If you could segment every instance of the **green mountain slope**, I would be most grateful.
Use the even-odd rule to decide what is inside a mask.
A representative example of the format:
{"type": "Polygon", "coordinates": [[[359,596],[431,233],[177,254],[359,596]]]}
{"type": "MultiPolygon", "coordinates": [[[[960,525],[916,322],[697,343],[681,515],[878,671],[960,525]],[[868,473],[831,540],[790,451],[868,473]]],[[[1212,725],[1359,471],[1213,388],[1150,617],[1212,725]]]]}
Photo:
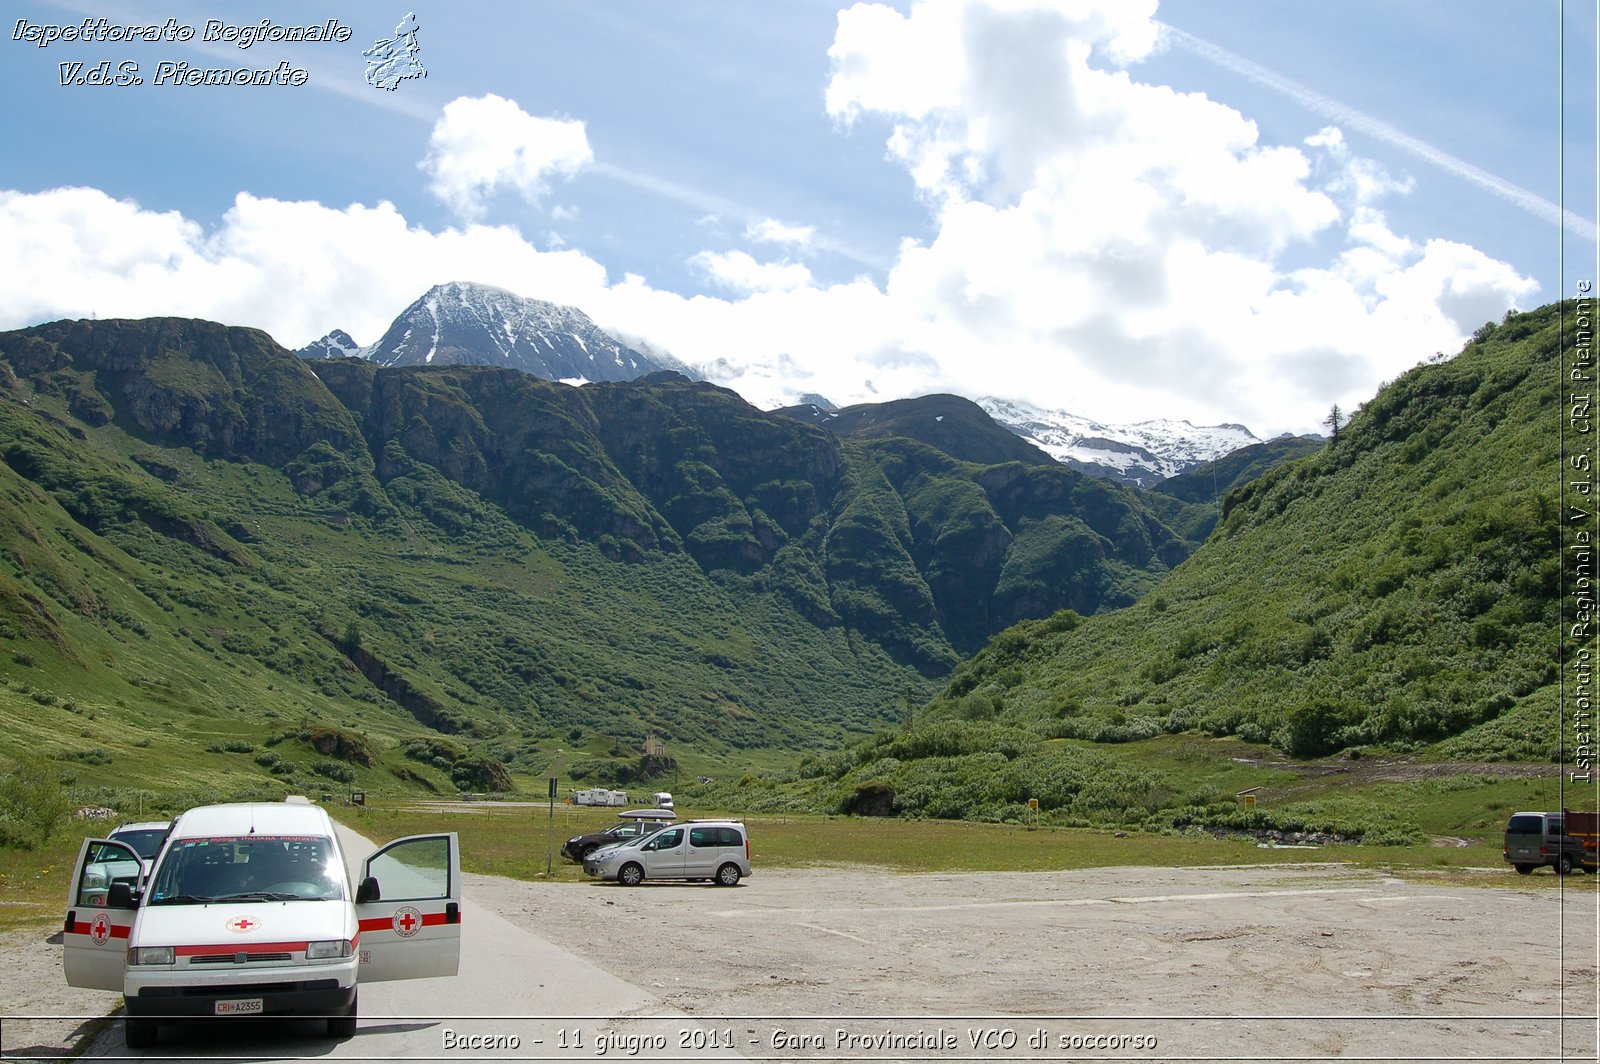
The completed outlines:
{"type": "MultiPolygon", "coordinates": [[[[1560,424],[1558,307],[1512,317],[1449,361],[1416,368],[1379,392],[1329,444],[1229,493],[1213,536],[1138,605],[1086,619],[1067,613],[1004,631],[955,673],[944,692],[917,712],[914,726],[806,766],[808,800],[843,807],[873,797],[907,814],[1015,817],[1029,796],[1057,815],[1110,822],[1231,822],[1239,819],[1232,799],[1207,785],[1185,788],[1128,767],[1141,739],[1168,750],[1167,733],[1193,732],[1275,746],[1301,758],[1356,748],[1467,760],[1550,760],[1558,737],[1558,670],[1553,649],[1558,618],[1560,468],[1553,438],[1560,424]]],[[[1216,779],[1237,779],[1236,766],[1217,762],[1216,779]]]]}
{"type": "Polygon", "coordinates": [[[1276,467],[1316,451],[1324,442],[1316,438],[1284,436],[1273,440],[1248,446],[1161,482],[1148,491],[1147,499],[1155,512],[1172,528],[1191,541],[1200,542],[1207,538],[1220,517],[1222,501],[1228,493],[1257,479],[1276,467]]]}
{"type": "Polygon", "coordinates": [[[259,332],[182,319],[60,323],[0,335],[0,558],[0,652],[11,660],[0,694],[7,743],[71,762],[84,782],[230,780],[313,789],[322,781],[487,788],[504,764],[527,780],[548,773],[603,783],[626,777],[645,732],[661,733],[685,770],[719,769],[837,744],[902,716],[908,697],[925,697],[965,651],[1021,616],[1130,603],[1190,549],[1133,494],[1059,468],[966,462],[906,438],[854,441],[748,407],[733,393],[671,375],[578,389],[480,366],[383,369],[356,360],[302,363],[259,332]]]}
{"type": "Polygon", "coordinates": [[[1049,455],[996,422],[987,412],[970,400],[950,394],[937,394],[881,403],[861,404],[827,412],[814,406],[787,407],[776,412],[823,428],[843,437],[860,440],[902,438],[920,441],[957,459],[988,465],[1015,462],[1048,467],[1057,464],[1049,455]]]}

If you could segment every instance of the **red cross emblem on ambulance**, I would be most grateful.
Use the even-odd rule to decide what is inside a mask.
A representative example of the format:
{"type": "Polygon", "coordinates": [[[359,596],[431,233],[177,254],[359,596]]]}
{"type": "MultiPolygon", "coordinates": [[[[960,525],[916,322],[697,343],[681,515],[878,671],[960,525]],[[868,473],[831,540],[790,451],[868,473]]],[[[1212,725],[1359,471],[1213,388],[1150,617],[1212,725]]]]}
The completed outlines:
{"type": "Polygon", "coordinates": [[[260,922],[247,916],[235,918],[227,922],[226,926],[228,930],[238,933],[244,933],[255,929],[260,926],[260,922]]]}
{"type": "Polygon", "coordinates": [[[109,918],[104,914],[98,914],[91,923],[90,935],[93,942],[97,945],[103,945],[110,936],[109,918]]]}
{"type": "Polygon", "coordinates": [[[410,938],[419,931],[423,923],[422,914],[413,907],[408,906],[398,909],[393,916],[393,924],[395,932],[402,937],[410,938]]]}

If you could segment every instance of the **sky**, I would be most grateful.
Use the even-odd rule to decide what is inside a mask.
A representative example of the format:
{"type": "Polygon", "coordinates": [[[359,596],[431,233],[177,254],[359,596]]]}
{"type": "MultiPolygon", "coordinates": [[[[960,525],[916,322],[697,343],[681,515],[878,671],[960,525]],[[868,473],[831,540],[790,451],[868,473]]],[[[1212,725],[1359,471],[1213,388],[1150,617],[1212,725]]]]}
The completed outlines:
{"type": "Polygon", "coordinates": [[[367,344],[431,285],[472,280],[578,308],[630,344],[679,359],[766,409],[815,394],[841,405],[939,392],[1007,398],[1116,424],[1163,418],[1246,425],[1259,436],[1319,430],[1333,404],[1353,411],[1387,381],[1437,353],[1453,354],[1482,323],[1573,295],[1579,279],[1596,277],[1595,5],[1571,0],[1164,0],[901,0],[891,3],[573,0],[270,5],[164,0],[160,3],[21,0],[0,21],[0,329],[71,317],[193,316],[264,329],[292,349],[339,327],[367,344]],[[413,13],[420,77],[376,88],[363,55],[413,13]],[[49,40],[55,29],[104,18],[106,25],[193,29],[191,40],[49,40]],[[282,85],[181,84],[185,69],[264,70],[282,85]],[[248,41],[265,16],[274,27],[337,26],[348,40],[248,41]]]}

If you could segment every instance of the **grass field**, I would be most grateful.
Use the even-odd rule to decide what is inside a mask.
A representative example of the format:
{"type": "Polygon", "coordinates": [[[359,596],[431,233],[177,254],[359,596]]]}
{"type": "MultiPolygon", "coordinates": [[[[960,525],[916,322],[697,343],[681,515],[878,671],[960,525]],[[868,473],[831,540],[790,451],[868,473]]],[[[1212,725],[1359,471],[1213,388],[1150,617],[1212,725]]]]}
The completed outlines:
{"type": "MultiPolygon", "coordinates": [[[[1516,876],[1503,862],[1499,840],[1470,840],[1467,845],[1393,847],[1340,845],[1312,848],[1264,848],[1251,841],[1067,828],[890,819],[790,815],[740,817],[749,827],[757,875],[763,869],[850,865],[879,867],[891,873],[1037,871],[1116,867],[1159,867],[1323,861],[1492,885],[1547,888],[1558,882],[1554,875],[1516,876]]],[[[460,833],[464,870],[531,880],[552,881],[585,882],[582,870],[558,856],[565,839],[616,823],[613,811],[556,806],[553,819],[547,806],[501,806],[474,804],[453,812],[393,806],[335,809],[333,815],[376,842],[429,831],[450,830],[460,833]]],[[[1568,885],[1592,891],[1600,877],[1571,877],[1568,885]]],[[[716,812],[695,810],[704,817],[716,812]]]]}
{"type": "Polygon", "coordinates": [[[59,832],[44,846],[32,851],[0,847],[0,932],[39,928],[54,924],[58,929],[65,913],[69,879],[84,836],[76,833],[78,825],[72,825],[59,832]]]}
{"type": "MultiPolygon", "coordinates": [[[[1200,836],[941,821],[787,815],[743,815],[751,836],[755,870],[857,865],[881,868],[887,874],[1160,867],[1303,862],[1333,862],[1450,882],[1521,889],[1568,889],[1592,892],[1600,887],[1600,876],[1558,877],[1545,871],[1519,878],[1504,865],[1498,837],[1467,838],[1468,845],[1390,847],[1353,845],[1268,849],[1249,841],[1200,836]]],[[[614,811],[559,805],[505,805],[469,802],[451,810],[385,802],[366,807],[332,806],[333,816],[376,842],[441,830],[460,834],[464,870],[519,879],[575,883],[587,882],[582,870],[558,856],[565,839],[615,824],[614,811]]],[[[61,920],[69,878],[82,838],[98,829],[75,823],[59,830],[45,846],[33,851],[0,849],[0,931],[45,929],[61,920]]],[[[1466,788],[1436,791],[1434,809],[1426,809],[1426,792],[1438,785],[1423,783],[1419,792],[1389,796],[1422,805],[1430,823],[1466,823],[1502,814],[1484,811],[1481,799],[1465,809],[1458,799],[1466,788]]],[[[1531,789],[1526,781],[1495,781],[1487,786],[1512,796],[1531,789]]],[[[699,816],[717,815],[715,810],[694,810],[699,816]]]]}

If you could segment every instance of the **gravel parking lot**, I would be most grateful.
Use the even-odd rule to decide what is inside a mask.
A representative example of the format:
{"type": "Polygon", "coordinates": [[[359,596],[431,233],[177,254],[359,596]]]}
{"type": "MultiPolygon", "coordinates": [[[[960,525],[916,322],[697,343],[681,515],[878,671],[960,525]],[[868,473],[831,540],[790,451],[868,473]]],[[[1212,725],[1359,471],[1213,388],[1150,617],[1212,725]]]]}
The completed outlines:
{"type": "Polygon", "coordinates": [[[1570,890],[1522,887],[1514,874],[1499,868],[1476,873],[1503,887],[1430,885],[1331,863],[1198,869],[1119,868],[1056,873],[910,875],[868,870],[763,871],[734,890],[661,883],[630,889],[609,884],[499,887],[493,904],[507,914],[536,919],[542,935],[628,980],[656,990],[665,1006],[700,1016],[756,1017],[748,1024],[767,1051],[763,1055],[822,1059],[821,1053],[774,1046],[767,1032],[834,1039],[840,1017],[872,1017],[843,1026],[869,1034],[903,1035],[909,1059],[954,1059],[905,1042],[941,1028],[955,1034],[967,1059],[1595,1059],[1596,897],[1585,879],[1570,890]],[[990,1053],[968,1045],[970,1028],[990,1039],[990,1053]],[[1158,1039],[1154,1051],[1130,1045],[1135,1035],[1158,1039]],[[1014,1031],[1016,1046],[993,1031],[1014,1031]]]}
{"type": "MultiPolygon", "coordinates": [[[[739,1055],[789,1060],[1404,1060],[1595,1060],[1597,897],[1587,877],[1558,890],[1546,872],[1529,882],[1499,868],[1473,873],[1489,886],[1421,882],[1335,864],[1173,869],[1127,868],[1045,873],[907,875],[867,869],[762,870],[732,890],[696,884],[533,884],[477,875],[466,877],[467,898],[644,991],[653,1015],[686,1014],[713,1030],[732,1029],[739,1055]]],[[[73,1015],[110,1007],[113,997],[68,990],[61,981],[58,950],[40,935],[6,940],[0,986],[7,1016],[73,1015]]],[[[5,1053],[45,1053],[69,1039],[76,1023],[6,1023],[5,1053]]],[[[540,1013],[538,984],[560,972],[543,972],[528,982],[528,1013],[540,1013]]]]}

